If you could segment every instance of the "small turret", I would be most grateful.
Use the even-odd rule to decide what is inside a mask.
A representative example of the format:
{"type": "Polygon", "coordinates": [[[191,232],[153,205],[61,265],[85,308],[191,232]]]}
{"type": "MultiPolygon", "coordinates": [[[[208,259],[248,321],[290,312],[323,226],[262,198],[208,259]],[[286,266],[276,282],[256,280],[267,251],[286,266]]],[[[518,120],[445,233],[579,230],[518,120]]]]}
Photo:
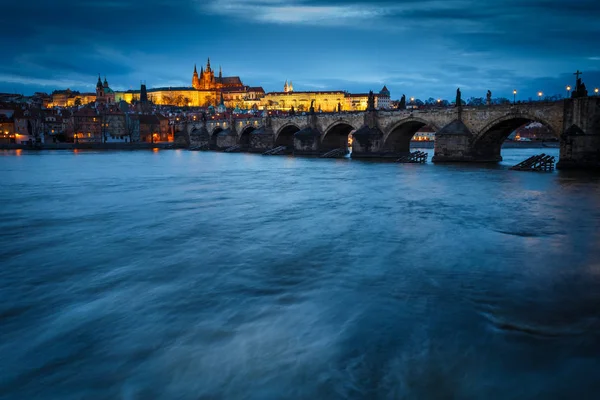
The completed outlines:
{"type": "Polygon", "coordinates": [[[102,89],[103,87],[103,86],[100,75],[99,73],[98,78],[98,79],[96,87],[98,89],[102,89]]]}
{"type": "Polygon", "coordinates": [[[222,70],[220,65],[219,68],[219,79],[222,79],[222,70]]]}
{"type": "Polygon", "coordinates": [[[148,101],[147,91],[146,86],[143,82],[141,85],[140,92],[140,101],[143,103],[147,103],[148,101]]]}
{"type": "Polygon", "coordinates": [[[104,88],[108,88],[109,86],[105,75],[103,86],[104,88]]]}
{"type": "Polygon", "coordinates": [[[288,83],[286,79],[284,86],[284,92],[286,92],[287,93],[289,89],[288,83]]]}

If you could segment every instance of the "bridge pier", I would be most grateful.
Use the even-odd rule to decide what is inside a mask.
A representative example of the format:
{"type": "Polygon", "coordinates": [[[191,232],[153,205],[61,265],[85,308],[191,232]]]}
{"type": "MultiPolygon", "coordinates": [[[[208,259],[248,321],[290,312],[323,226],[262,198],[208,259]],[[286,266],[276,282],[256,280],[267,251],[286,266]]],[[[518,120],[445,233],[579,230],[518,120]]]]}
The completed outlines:
{"type": "Polygon", "coordinates": [[[273,142],[274,134],[271,128],[260,128],[250,133],[250,145],[248,151],[254,153],[263,153],[268,150],[273,148],[273,142]]]}
{"type": "Polygon", "coordinates": [[[190,130],[187,123],[184,124],[180,124],[172,127],[175,147],[180,148],[190,148],[190,130]]]}
{"type": "Polygon", "coordinates": [[[190,138],[190,147],[193,148],[197,147],[208,148],[210,144],[210,135],[205,125],[203,125],[198,129],[193,129],[189,136],[190,138]]]}
{"type": "Polygon", "coordinates": [[[306,127],[300,130],[294,134],[293,147],[293,155],[304,155],[311,156],[320,155],[323,149],[321,147],[321,133],[318,128],[317,117],[313,108],[311,107],[310,111],[307,115],[306,123],[306,127]]]}
{"type": "Polygon", "coordinates": [[[228,128],[216,133],[216,150],[224,150],[230,147],[238,145],[238,136],[234,129],[228,128]]]}
{"type": "Polygon", "coordinates": [[[466,125],[461,121],[457,119],[452,122],[437,132],[434,145],[434,155],[431,162],[470,162],[477,161],[472,149],[473,135],[466,125]]]}
{"type": "Polygon", "coordinates": [[[321,154],[321,142],[320,144],[321,133],[317,130],[309,126],[295,133],[294,136],[293,155],[300,155],[315,156],[321,154]]]}
{"type": "Polygon", "coordinates": [[[364,125],[354,132],[352,136],[353,137],[351,158],[380,158],[385,156],[382,152],[384,136],[382,131],[376,126],[371,127],[368,125],[364,125]]]}
{"type": "Polygon", "coordinates": [[[557,169],[600,169],[600,135],[588,135],[574,125],[562,135],[560,145],[560,156],[557,165],[557,169]]]}
{"type": "Polygon", "coordinates": [[[600,97],[590,97],[566,100],[564,105],[565,125],[565,129],[560,139],[560,156],[557,165],[557,169],[600,169],[600,97]]]}

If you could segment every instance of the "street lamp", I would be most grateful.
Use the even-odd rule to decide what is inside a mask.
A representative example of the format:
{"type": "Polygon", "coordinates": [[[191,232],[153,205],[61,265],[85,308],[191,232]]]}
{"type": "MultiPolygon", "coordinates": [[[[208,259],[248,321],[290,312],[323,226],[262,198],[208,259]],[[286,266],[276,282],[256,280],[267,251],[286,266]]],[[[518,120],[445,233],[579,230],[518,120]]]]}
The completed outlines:
{"type": "Polygon", "coordinates": [[[516,98],[517,90],[515,90],[517,89],[513,90],[513,104],[516,104],[516,98]]]}
{"type": "Polygon", "coordinates": [[[567,87],[566,85],[567,94],[567,98],[571,98],[570,97],[571,86],[569,84],[567,87]]]}
{"type": "Polygon", "coordinates": [[[599,90],[600,89],[596,88],[594,90],[595,95],[598,96],[599,90]]]}
{"type": "Polygon", "coordinates": [[[542,100],[543,92],[539,91],[541,92],[538,92],[538,97],[540,102],[542,100]]]}

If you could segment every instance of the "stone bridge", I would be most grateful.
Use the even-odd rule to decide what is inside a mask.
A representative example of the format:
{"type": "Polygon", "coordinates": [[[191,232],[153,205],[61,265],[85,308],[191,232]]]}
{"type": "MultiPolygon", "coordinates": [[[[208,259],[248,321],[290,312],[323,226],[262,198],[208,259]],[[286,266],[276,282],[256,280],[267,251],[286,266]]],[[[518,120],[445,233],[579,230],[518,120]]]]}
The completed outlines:
{"type": "Polygon", "coordinates": [[[275,116],[265,115],[259,118],[235,119],[189,123],[178,127],[184,143],[191,146],[222,150],[235,146],[249,152],[263,152],[276,147],[285,146],[289,153],[297,155],[320,155],[337,148],[347,149],[349,133],[353,135],[352,158],[395,158],[409,151],[411,138],[421,127],[428,125],[436,131],[433,162],[493,162],[501,160],[501,145],[512,131],[528,122],[538,122],[548,127],[560,141],[560,158],[558,167],[600,167],[600,97],[587,97],[553,102],[536,102],[512,105],[452,108],[434,108],[418,110],[369,110],[361,112],[323,113],[307,113],[303,115],[275,116]]]}

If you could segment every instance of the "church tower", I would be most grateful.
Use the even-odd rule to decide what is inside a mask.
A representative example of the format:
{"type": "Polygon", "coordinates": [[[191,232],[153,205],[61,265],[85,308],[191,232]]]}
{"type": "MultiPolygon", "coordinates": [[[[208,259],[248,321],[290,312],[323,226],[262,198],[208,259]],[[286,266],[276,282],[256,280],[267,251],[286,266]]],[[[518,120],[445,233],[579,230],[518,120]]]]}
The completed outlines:
{"type": "Polygon", "coordinates": [[[196,64],[194,65],[194,69],[192,81],[192,87],[195,89],[200,89],[200,85],[196,64]]]}
{"type": "Polygon", "coordinates": [[[284,86],[284,92],[286,93],[293,92],[293,85],[291,80],[289,83],[289,85],[287,79],[284,86]]]}
{"type": "Polygon", "coordinates": [[[96,95],[97,101],[100,100],[102,100],[104,97],[104,88],[103,84],[101,80],[100,74],[99,74],[97,83],[96,88],[96,95]]]}

